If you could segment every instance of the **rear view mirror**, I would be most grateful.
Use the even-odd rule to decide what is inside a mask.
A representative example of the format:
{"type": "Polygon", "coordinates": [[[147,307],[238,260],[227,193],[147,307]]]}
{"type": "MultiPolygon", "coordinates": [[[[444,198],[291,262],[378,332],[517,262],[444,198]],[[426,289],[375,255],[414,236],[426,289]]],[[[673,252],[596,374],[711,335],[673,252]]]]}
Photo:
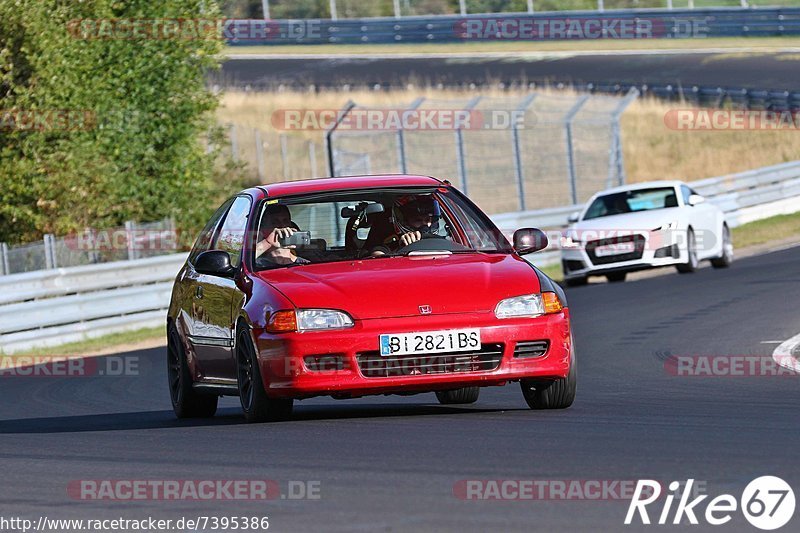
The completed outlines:
{"type": "Polygon", "coordinates": [[[574,223],[578,222],[580,216],[580,212],[572,212],[568,217],[568,223],[574,223]]]}
{"type": "Polygon", "coordinates": [[[705,198],[703,196],[696,194],[691,194],[688,199],[688,203],[690,206],[694,206],[705,202],[705,198]]]}
{"type": "Polygon", "coordinates": [[[221,250],[208,250],[200,254],[195,261],[195,270],[200,273],[214,276],[225,277],[231,277],[236,270],[231,264],[231,259],[229,253],[221,250]]]}
{"type": "Polygon", "coordinates": [[[549,243],[548,238],[545,233],[538,229],[534,228],[524,228],[516,231],[513,236],[513,243],[515,251],[520,255],[524,255],[546,249],[549,243]]]}
{"type": "Polygon", "coordinates": [[[355,206],[347,206],[342,208],[340,213],[342,218],[350,218],[361,214],[365,214],[369,215],[384,212],[384,206],[379,203],[372,203],[362,202],[355,206]]]}

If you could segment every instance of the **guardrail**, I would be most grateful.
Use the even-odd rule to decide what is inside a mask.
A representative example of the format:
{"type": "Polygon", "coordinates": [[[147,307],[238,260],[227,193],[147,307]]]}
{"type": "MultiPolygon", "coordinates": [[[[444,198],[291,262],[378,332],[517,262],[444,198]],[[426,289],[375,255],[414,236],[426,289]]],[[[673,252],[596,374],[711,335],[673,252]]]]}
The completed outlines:
{"type": "MultiPolygon", "coordinates": [[[[46,347],[120,331],[163,325],[174,278],[186,258],[186,254],[174,254],[145,259],[33,272],[0,277],[0,351],[11,353],[36,347],[46,347]]],[[[752,171],[692,182],[694,188],[724,210],[732,227],[779,214],[786,214],[800,210],[800,160],[752,171]]],[[[566,226],[569,215],[581,209],[581,204],[540,210],[496,215],[491,218],[504,233],[510,234],[519,227],[539,227],[558,231],[566,226]]],[[[551,248],[542,253],[526,256],[537,266],[547,266],[559,263],[558,243],[554,242],[551,248]]]]}
{"type": "MultiPolygon", "coordinates": [[[[461,42],[479,39],[502,40],[501,36],[487,34],[484,30],[473,36],[469,30],[481,25],[481,21],[528,21],[535,27],[538,21],[592,21],[612,23],[644,21],[650,24],[651,32],[640,38],[679,38],[701,36],[712,37],[766,36],[800,35],[800,8],[761,8],[753,9],[735,7],[731,8],[685,9],[641,9],[586,11],[423,16],[396,18],[392,17],[328,20],[267,20],[269,32],[264,29],[265,20],[238,20],[230,32],[237,36],[228,40],[228,45],[339,44],[447,42],[461,42]]],[[[536,36],[535,40],[573,39],[577,36],[561,36],[564,30],[559,24],[557,32],[544,31],[536,36]]],[[[614,38],[607,33],[596,38],[614,38]]],[[[508,36],[510,40],[524,38],[508,36]]]]}

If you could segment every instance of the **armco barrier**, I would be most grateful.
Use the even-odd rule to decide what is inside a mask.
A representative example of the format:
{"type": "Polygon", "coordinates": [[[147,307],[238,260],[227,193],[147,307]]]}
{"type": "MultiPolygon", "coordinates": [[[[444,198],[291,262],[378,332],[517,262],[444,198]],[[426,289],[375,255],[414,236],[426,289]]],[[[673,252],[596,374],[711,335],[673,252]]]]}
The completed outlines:
{"type": "MultiPolygon", "coordinates": [[[[120,331],[163,325],[174,278],[187,257],[185,253],[144,259],[19,274],[0,277],[0,350],[7,353],[43,346],[51,346],[120,331]]],[[[724,210],[732,227],[751,221],[800,210],[800,161],[694,182],[691,186],[724,210]]],[[[491,218],[505,234],[511,235],[519,227],[564,228],[570,214],[583,207],[575,205],[542,210],[496,215],[491,218]]],[[[550,249],[542,253],[527,256],[536,266],[547,266],[559,263],[558,243],[554,243],[550,249]]]]}
{"type": "Polygon", "coordinates": [[[653,38],[679,38],[697,35],[708,37],[768,36],[800,35],[800,8],[737,8],[681,9],[672,10],[660,9],[608,10],[603,12],[591,11],[564,11],[554,12],[480,14],[461,16],[424,16],[396,18],[391,17],[330,20],[273,20],[268,22],[269,36],[262,38],[253,38],[263,35],[264,20],[230,21],[239,27],[228,30],[244,37],[228,39],[229,45],[336,44],[450,42],[461,42],[473,39],[464,37],[465,24],[469,22],[510,20],[519,21],[567,20],[572,21],[627,21],[644,20],[653,24],[653,38]]]}

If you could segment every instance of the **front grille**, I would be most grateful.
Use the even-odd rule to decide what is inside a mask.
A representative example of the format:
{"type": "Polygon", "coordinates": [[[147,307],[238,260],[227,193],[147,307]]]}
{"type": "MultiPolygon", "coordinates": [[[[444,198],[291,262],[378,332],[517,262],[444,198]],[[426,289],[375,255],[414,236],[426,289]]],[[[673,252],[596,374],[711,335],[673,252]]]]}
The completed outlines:
{"type": "Polygon", "coordinates": [[[585,265],[584,265],[583,261],[577,260],[563,260],[562,263],[563,269],[565,272],[569,272],[581,270],[585,269],[585,265]]]}
{"type": "Polygon", "coordinates": [[[482,344],[481,351],[433,354],[423,354],[382,357],[378,351],[362,352],[357,354],[358,365],[363,376],[369,378],[392,377],[490,371],[498,369],[503,355],[503,344],[482,344]]]}
{"type": "Polygon", "coordinates": [[[640,234],[628,235],[597,240],[591,241],[586,244],[586,251],[591,261],[595,265],[599,265],[636,260],[642,258],[646,242],[646,238],[640,234]],[[597,257],[595,251],[598,247],[623,243],[634,242],[634,251],[626,254],[619,254],[601,257],[597,257]]]}
{"type": "Polygon", "coordinates": [[[549,340],[540,340],[538,341],[523,341],[517,342],[514,352],[514,358],[526,358],[541,357],[545,355],[549,347],[549,340]]]}

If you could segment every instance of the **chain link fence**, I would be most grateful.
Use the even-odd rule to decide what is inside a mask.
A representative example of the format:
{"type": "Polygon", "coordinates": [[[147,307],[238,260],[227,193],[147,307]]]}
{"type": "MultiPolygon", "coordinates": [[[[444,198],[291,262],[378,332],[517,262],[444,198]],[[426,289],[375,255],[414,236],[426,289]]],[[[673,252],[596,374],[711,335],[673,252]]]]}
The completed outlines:
{"type": "Polygon", "coordinates": [[[565,95],[533,92],[524,97],[478,97],[460,100],[420,99],[401,109],[366,109],[351,103],[340,112],[341,121],[326,134],[331,157],[330,173],[337,176],[370,173],[402,173],[430,175],[448,179],[490,214],[529,210],[583,202],[598,190],[625,182],[620,125],[620,117],[629,104],[639,95],[634,89],[623,98],[603,95],[565,95]],[[403,116],[423,117],[426,111],[433,114],[462,113],[463,123],[451,128],[381,129],[342,127],[362,115],[388,117],[396,112],[403,116]]]}
{"type": "Polygon", "coordinates": [[[144,258],[173,253],[181,248],[173,219],[166,219],[158,222],[144,223],[128,222],[122,227],[103,230],[87,229],[82,232],[63,237],[46,234],[40,242],[11,246],[5,243],[0,243],[0,276],[26,272],[144,258]]]}

